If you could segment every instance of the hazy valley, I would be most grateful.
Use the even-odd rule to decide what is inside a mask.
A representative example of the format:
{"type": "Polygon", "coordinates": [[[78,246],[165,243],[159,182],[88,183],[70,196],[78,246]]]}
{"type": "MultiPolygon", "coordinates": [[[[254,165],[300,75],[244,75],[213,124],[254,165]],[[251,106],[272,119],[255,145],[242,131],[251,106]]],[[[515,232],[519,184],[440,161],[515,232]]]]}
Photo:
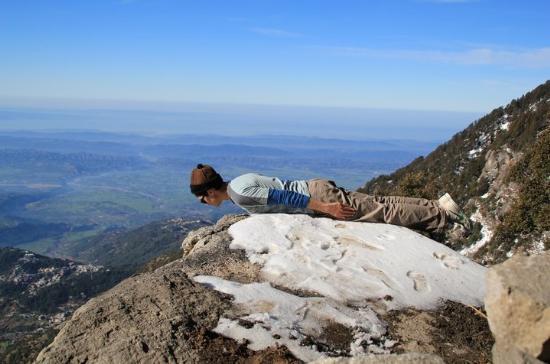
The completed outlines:
{"type": "Polygon", "coordinates": [[[215,166],[226,179],[251,171],[288,179],[327,177],[352,190],[372,177],[392,171],[432,149],[435,143],[407,141],[357,141],[281,136],[235,137],[185,135],[148,137],[139,135],[92,132],[5,132],[0,133],[0,246],[14,246],[52,256],[94,259],[77,254],[99,235],[125,231],[155,221],[178,217],[188,220],[214,221],[225,214],[239,211],[228,203],[217,209],[199,204],[188,190],[188,172],[198,162],[209,163],[215,166]]]}

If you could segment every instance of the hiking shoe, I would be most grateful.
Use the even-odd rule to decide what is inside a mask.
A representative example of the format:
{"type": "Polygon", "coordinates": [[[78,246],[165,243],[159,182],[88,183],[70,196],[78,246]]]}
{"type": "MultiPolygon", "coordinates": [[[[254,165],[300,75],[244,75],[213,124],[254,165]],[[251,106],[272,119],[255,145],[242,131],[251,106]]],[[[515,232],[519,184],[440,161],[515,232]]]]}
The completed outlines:
{"type": "Polygon", "coordinates": [[[438,199],[439,206],[445,210],[453,213],[457,215],[461,213],[461,209],[460,208],[448,193],[446,193],[438,199]]]}
{"type": "Polygon", "coordinates": [[[456,202],[452,198],[448,193],[446,193],[438,199],[438,203],[441,208],[447,212],[447,216],[451,223],[456,223],[462,225],[468,232],[472,229],[471,223],[469,219],[460,208],[456,202]]]}
{"type": "Polygon", "coordinates": [[[470,220],[462,211],[459,211],[459,213],[455,213],[451,211],[447,210],[445,210],[448,218],[450,222],[455,223],[461,225],[469,232],[471,231],[472,227],[470,220]]]}

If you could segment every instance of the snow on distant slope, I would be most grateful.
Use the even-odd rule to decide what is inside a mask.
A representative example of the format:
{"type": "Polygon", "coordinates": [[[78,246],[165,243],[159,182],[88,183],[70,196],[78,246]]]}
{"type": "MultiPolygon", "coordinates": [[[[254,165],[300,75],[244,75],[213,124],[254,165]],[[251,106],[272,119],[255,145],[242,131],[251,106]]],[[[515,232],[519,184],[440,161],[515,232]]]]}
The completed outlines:
{"type": "Polygon", "coordinates": [[[322,329],[305,320],[306,316],[327,319],[352,329],[355,340],[351,345],[350,354],[359,353],[362,347],[373,348],[360,342],[382,337],[385,329],[373,312],[381,313],[410,306],[422,309],[436,308],[442,300],[452,300],[466,304],[481,305],[483,301],[485,268],[441,244],[403,227],[383,224],[337,221],[326,218],[313,218],[307,215],[264,214],[254,215],[231,226],[229,232],[233,238],[231,248],[245,250],[250,261],[262,265],[262,278],[277,287],[320,295],[315,298],[302,298],[276,289],[265,283],[244,285],[207,276],[195,277],[197,281],[210,284],[213,288],[234,296],[246,319],[255,324],[249,329],[238,325],[238,321],[225,318],[220,320],[216,331],[239,340],[248,339],[252,349],[270,346],[276,342],[284,344],[298,357],[309,360],[320,354],[311,348],[299,348],[292,344],[293,330],[301,334],[322,329]]]}
{"type": "MultiPolygon", "coordinates": [[[[470,218],[472,221],[480,223],[482,227],[481,230],[481,237],[478,241],[471,245],[461,250],[460,252],[462,255],[471,256],[484,246],[491,240],[493,235],[493,231],[489,227],[487,223],[485,222],[479,208],[479,206],[476,211],[472,214],[470,218]]],[[[486,198],[487,193],[486,195],[481,196],[481,198],[486,198]]]]}

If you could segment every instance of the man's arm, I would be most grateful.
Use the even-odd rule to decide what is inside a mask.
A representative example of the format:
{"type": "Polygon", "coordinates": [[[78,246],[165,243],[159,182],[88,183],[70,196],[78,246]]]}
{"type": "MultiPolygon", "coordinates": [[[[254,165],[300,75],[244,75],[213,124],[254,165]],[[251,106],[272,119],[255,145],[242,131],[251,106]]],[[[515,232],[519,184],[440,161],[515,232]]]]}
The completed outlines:
{"type": "Polygon", "coordinates": [[[281,204],[296,208],[308,208],[318,212],[325,213],[338,219],[346,220],[353,217],[357,211],[353,207],[340,203],[324,203],[320,201],[311,199],[310,197],[293,191],[272,189],[269,189],[268,195],[267,204],[281,204]]]}
{"type": "Polygon", "coordinates": [[[329,215],[337,219],[346,220],[352,218],[356,212],[354,208],[341,203],[324,203],[320,201],[311,199],[309,196],[293,191],[276,189],[260,186],[251,185],[244,188],[239,192],[237,196],[233,196],[234,202],[239,205],[284,205],[295,208],[305,208],[329,215]]]}
{"type": "Polygon", "coordinates": [[[324,203],[317,200],[309,199],[309,204],[308,202],[307,208],[330,215],[338,219],[347,220],[353,217],[356,213],[356,209],[352,207],[339,202],[333,203],[324,203]]]}

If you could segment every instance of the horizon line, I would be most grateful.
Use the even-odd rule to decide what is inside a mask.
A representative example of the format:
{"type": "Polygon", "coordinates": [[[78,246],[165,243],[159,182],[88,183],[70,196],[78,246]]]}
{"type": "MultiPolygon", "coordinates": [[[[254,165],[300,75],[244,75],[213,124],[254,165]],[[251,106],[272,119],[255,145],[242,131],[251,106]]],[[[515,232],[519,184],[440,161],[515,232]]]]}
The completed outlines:
{"type": "MultiPolygon", "coordinates": [[[[169,100],[154,100],[103,98],[81,98],[59,97],[17,97],[0,95],[0,108],[32,108],[54,110],[61,110],[65,109],[74,110],[90,109],[103,110],[142,110],[164,112],[184,111],[180,110],[161,109],[168,107],[199,106],[237,107],[284,108],[292,108],[305,109],[309,108],[326,109],[364,110],[385,111],[440,112],[463,114],[473,114],[488,113],[492,110],[464,110],[399,108],[378,107],[374,106],[340,105],[289,104],[287,103],[245,103],[213,101],[169,100]],[[57,103],[57,105],[45,105],[42,103],[57,103]]],[[[505,105],[501,105],[492,109],[500,107],[505,105]]]]}

